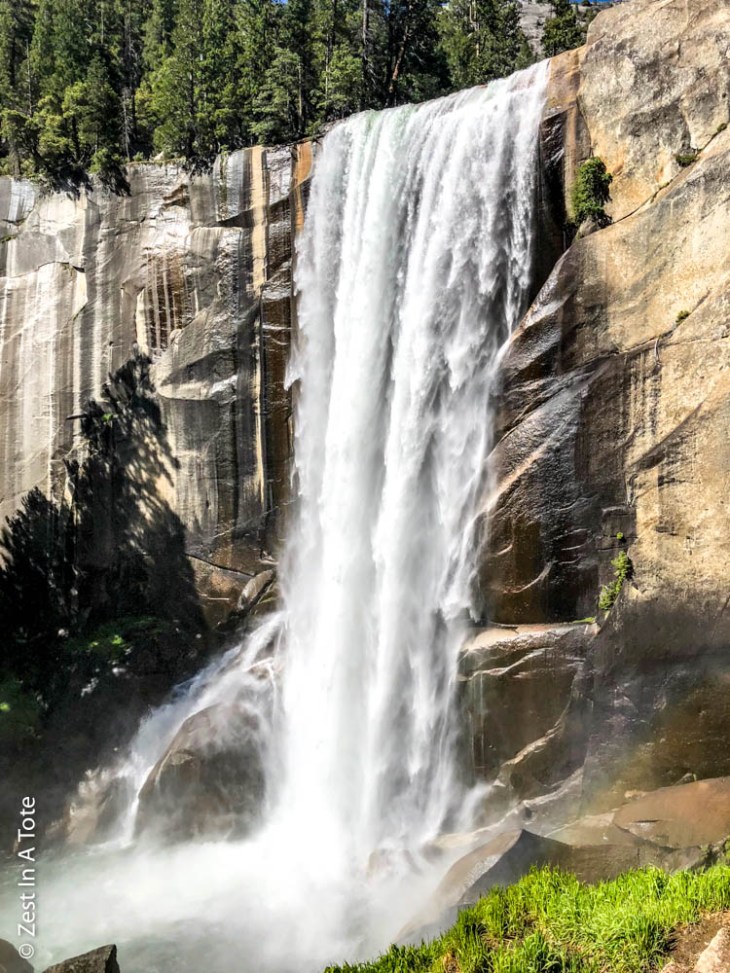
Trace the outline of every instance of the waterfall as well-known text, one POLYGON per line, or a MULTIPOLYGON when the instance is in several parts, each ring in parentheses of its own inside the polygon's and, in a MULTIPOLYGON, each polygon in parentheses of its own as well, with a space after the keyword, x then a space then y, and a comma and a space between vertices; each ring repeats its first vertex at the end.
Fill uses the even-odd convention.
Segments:
POLYGON ((260 713, 268 788, 264 822, 246 840, 190 842, 171 846, 132 841, 136 802, 129 804, 123 842, 46 868, 43 890, 43 934, 54 959, 108 941, 118 942, 123 970, 315 971, 330 962, 369 954, 387 946, 440 877, 423 850, 444 831, 472 826, 470 803, 455 768, 456 733, 453 706, 457 657, 474 606, 475 522, 483 496, 492 434, 490 395, 502 345, 526 308, 532 284, 537 220, 538 136, 548 68, 544 63, 507 79, 420 106, 361 114, 333 126, 320 147, 295 269, 299 319, 290 375, 295 397, 295 478, 298 500, 281 568, 282 606, 244 646, 218 661, 144 724, 123 769, 135 793, 184 720, 202 709, 240 700, 260 713))
POLYGON ((291 376, 301 384, 295 424, 300 511, 284 572, 287 656, 284 695, 285 804, 305 814, 309 830, 358 859, 384 846, 414 847, 456 822, 461 794, 453 773, 453 732, 450 702, 457 656, 471 604, 475 560, 473 521, 483 487, 491 439, 490 392, 499 350, 523 311, 532 281, 538 128, 543 104, 544 65, 531 72, 421 106, 359 115, 335 127, 325 140, 317 163, 297 269, 299 335, 291 376))

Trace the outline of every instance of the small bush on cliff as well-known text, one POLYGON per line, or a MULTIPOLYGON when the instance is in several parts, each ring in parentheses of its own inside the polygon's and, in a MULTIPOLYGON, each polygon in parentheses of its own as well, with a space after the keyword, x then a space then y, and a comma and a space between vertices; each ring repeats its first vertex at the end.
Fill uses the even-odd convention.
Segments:
POLYGON ((36 697, 24 689, 20 681, 10 678, 0 678, 0 744, 5 745, 25 742, 36 735, 38 731, 41 707, 36 697))
POLYGON ((693 149, 689 152, 676 154, 675 159, 680 166, 684 168, 689 166, 697 160, 699 153, 698 151, 693 149))
POLYGON ((610 197, 609 188, 613 177, 607 170, 604 162, 596 157, 592 157, 581 164, 572 188, 571 198, 574 224, 579 227, 587 219, 601 226, 607 225, 610 221, 604 208, 610 197))
POLYGON ((607 612, 612 608, 616 601, 625 581, 631 577, 632 569, 632 563, 626 552, 622 550, 617 555, 611 562, 613 568, 615 573, 614 580, 601 588, 599 599, 599 609, 607 612))

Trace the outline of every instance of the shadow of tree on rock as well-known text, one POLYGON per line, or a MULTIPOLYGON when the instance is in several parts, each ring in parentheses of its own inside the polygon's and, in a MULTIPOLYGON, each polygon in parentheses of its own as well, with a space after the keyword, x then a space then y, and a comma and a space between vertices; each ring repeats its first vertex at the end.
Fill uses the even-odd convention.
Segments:
POLYGON ((0 772, 5 779, 22 764, 37 787, 55 792, 47 805, 58 811, 59 797, 75 784, 86 769, 95 766, 132 734, 145 710, 159 703, 173 685, 196 671, 211 642, 196 591, 192 568, 186 556, 184 526, 170 506, 174 460, 150 376, 150 360, 136 355, 109 378, 98 400, 90 401, 80 415, 68 418, 81 424, 81 458, 67 461, 64 496, 51 499, 35 488, 24 499, 21 508, 0 531, 0 616, 3 621, 0 660, 0 772))

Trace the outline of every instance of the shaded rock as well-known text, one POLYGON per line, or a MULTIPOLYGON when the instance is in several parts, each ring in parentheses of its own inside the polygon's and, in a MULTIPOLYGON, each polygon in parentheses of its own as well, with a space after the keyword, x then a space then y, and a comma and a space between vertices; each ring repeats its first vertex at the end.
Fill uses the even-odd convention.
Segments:
POLYGON ((532 866, 550 863, 560 848, 560 844, 552 839, 543 837, 523 829, 505 832, 464 856, 453 865, 441 883, 437 894, 447 902, 458 906, 471 904, 493 886, 512 884, 529 871, 532 866))
POLYGON ((49 828, 46 837, 48 841, 59 841, 74 846, 82 846, 107 841, 133 795, 130 791, 128 781, 124 778, 116 777, 107 772, 99 772, 90 775, 80 784, 77 795, 67 806, 64 815, 49 828))
MULTIPOLYGON (((468 744, 472 772, 486 781, 498 779, 504 766, 518 757, 526 747, 554 732, 570 700, 572 687, 582 669, 585 652, 585 625, 541 626, 483 629, 464 646, 459 665, 460 689, 460 711, 463 716, 463 732, 468 744)), ((530 797, 535 788, 526 783, 518 788, 515 771, 511 788, 503 788, 505 799, 512 799, 514 791, 521 797, 530 797)), ((492 794, 492 805, 496 806, 497 794, 492 794)))
POLYGON ((250 612, 262 602, 276 581, 276 572, 273 570, 266 570, 260 572, 248 581, 241 594, 238 605, 238 611, 245 613, 250 612))
MULTIPOLYGON (((483 841, 483 831, 472 834, 472 847, 451 866, 426 909, 403 933, 401 939, 417 939, 422 935, 431 935, 454 919, 458 909, 475 901, 496 885, 504 886, 516 882, 533 867, 552 866, 574 874, 584 883, 609 880, 628 870, 651 865, 671 870, 696 867, 706 862, 708 844, 721 842, 730 832, 730 778, 701 781, 656 790, 601 815, 587 815, 545 836, 523 828, 513 828, 483 841)), ((469 838, 461 835, 439 843, 442 849, 456 849, 469 838)))
POLYGON ((137 833, 154 831, 170 841, 202 836, 241 836, 251 831, 259 821, 265 796, 265 780, 256 717, 235 704, 207 708, 188 718, 177 733, 164 755, 150 773, 140 792, 136 824, 137 833))
POLYGON ((5 940, 0 939, 0 973, 33 973, 33 968, 31 964, 20 956, 15 946, 5 940))
POLYGON ((495 886, 506 886, 519 880, 534 867, 551 866, 573 873, 583 882, 594 882, 611 879, 628 870, 650 864, 673 868, 694 864, 697 858, 696 849, 692 854, 678 855, 644 841, 579 845, 573 845, 520 828, 505 831, 466 853, 453 864, 439 885, 430 902, 413 923, 403 930, 399 939, 413 941, 435 935, 438 931, 454 921, 459 909, 473 903, 495 886))
POLYGON ((121 973, 117 960, 117 949, 115 945, 107 945, 49 967, 44 973, 121 973))
POLYGON ((444 879, 439 893, 447 900, 456 900, 459 906, 471 904, 495 885, 507 885, 516 882, 532 868, 548 865, 573 873, 582 881, 593 882, 611 879, 627 870, 649 864, 660 864, 668 859, 663 849, 653 847, 647 843, 572 845, 522 829, 505 832, 468 854, 453 866, 444 879))
POLYGON ((399 941, 419 942, 435 936, 455 921, 459 908, 476 900, 493 885, 515 882, 534 865, 546 862, 549 849, 559 846, 557 842, 522 829, 511 829, 491 838, 463 855, 451 866, 428 903, 398 936, 399 941))

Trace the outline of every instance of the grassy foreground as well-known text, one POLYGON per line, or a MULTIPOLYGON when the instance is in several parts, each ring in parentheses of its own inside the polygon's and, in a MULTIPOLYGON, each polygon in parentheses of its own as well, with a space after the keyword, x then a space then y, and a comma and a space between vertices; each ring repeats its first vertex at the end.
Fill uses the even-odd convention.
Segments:
POLYGON ((580 883, 574 876, 548 868, 534 871, 513 886, 493 889, 475 905, 462 911, 455 925, 437 940, 414 947, 391 947, 389 952, 373 962, 329 968, 327 973, 579 973, 643 973, 660 968, 679 929, 709 913, 730 908, 730 866, 716 865, 701 871, 667 874, 653 867, 626 873, 615 880, 591 886, 580 883))

